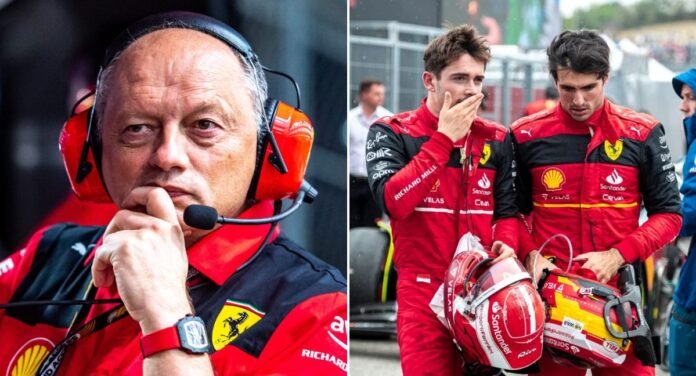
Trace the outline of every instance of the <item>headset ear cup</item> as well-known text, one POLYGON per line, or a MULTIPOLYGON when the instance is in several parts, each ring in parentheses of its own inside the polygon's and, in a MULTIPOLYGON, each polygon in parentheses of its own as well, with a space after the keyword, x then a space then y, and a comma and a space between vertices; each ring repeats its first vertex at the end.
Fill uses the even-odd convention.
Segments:
POLYGON ((301 111, 281 101, 270 99, 266 102, 267 117, 271 130, 289 172, 283 174, 271 163, 273 150, 268 144, 268 137, 264 138, 260 151, 262 157, 257 165, 258 179, 254 179, 254 192, 253 199, 258 200, 279 200, 297 195, 304 178, 314 137, 314 129, 308 117, 301 111))
POLYGON ((105 203, 112 201, 105 188, 102 181, 93 152, 93 147, 91 147, 84 162, 81 157, 88 131, 88 120, 91 109, 88 109, 71 116, 64 125, 59 137, 59 148, 72 189, 78 198, 84 201, 101 202, 105 203), (86 170, 84 178, 78 181, 78 173, 81 168, 86 170), (84 168, 89 165, 90 167, 84 168))

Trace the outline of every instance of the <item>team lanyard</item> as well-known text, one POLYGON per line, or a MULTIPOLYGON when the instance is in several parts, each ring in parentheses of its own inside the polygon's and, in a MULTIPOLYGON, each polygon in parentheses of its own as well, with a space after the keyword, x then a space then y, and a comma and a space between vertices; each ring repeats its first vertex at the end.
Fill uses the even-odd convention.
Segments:
MULTIPOLYGON (((56 375, 58 370, 64 358, 67 348, 81 338, 89 335, 106 327, 127 316, 128 312, 120 299, 100 300, 99 302, 106 303, 112 301, 120 304, 94 318, 88 322, 75 329, 74 326, 85 318, 89 312, 91 306, 83 306, 74 318, 67 335, 60 343, 53 348, 43 361, 37 373, 40 376, 49 376, 56 375)), ((186 281, 192 282, 200 273, 190 266, 186 281)), ((91 282, 87 294, 87 299, 93 299, 97 290, 91 282)))
MULTIPOLYGON (((59 368, 64 358, 66 349, 80 338, 102 329, 128 315, 128 313, 122 302, 115 307, 91 320, 78 328, 74 328, 75 324, 81 321, 86 317, 90 310, 91 305, 87 305, 82 307, 75 317, 66 337, 52 349, 43 361, 37 373, 40 376, 47 376, 56 375, 59 368)), ((97 290, 90 281, 87 294, 87 299, 93 299, 97 290)))

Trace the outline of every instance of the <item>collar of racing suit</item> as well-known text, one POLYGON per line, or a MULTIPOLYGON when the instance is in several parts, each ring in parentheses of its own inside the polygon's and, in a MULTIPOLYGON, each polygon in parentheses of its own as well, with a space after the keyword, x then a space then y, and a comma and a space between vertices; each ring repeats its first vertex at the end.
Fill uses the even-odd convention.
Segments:
POLYGON ((614 116, 607 116, 615 111, 612 103, 605 98, 603 103, 586 121, 578 121, 572 118, 560 105, 556 106, 556 111, 566 124, 571 127, 585 128, 589 126, 593 128, 594 133, 600 133, 608 139, 611 143, 615 143, 619 137, 617 130, 621 129, 620 124, 615 124, 613 123, 619 120, 614 116))
MULTIPOLYGON (((238 225, 230 224, 221 226, 201 239, 187 250, 188 261, 190 265, 210 279, 218 285, 222 285, 229 277, 256 254, 263 242, 270 228, 271 224, 253 225, 238 225)), ((259 218, 273 215, 273 201, 263 201, 252 206, 240 214, 237 218, 259 218)), ((277 225, 268 240, 269 244, 277 237, 280 231, 277 225)))

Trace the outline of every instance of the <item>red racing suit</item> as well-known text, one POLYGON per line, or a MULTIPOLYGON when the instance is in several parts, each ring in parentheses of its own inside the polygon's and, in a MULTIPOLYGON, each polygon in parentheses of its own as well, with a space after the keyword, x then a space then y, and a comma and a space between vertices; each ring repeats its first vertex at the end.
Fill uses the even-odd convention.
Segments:
MULTIPOLYGON (((347 370, 347 336, 345 280, 339 272, 271 229, 270 225, 245 226, 229 225, 215 230, 187 250, 190 267, 189 291, 196 314, 205 320, 211 346, 210 358, 216 375, 289 374, 345 375, 347 370), (267 234, 270 242, 260 249, 267 234)), ((139 342, 141 335, 139 324, 126 315, 119 315, 119 303, 88 306, 82 312, 80 306, 38 306, 0 310, 0 375, 35 374, 49 353, 67 334, 74 317, 84 317, 80 323, 92 323, 94 318, 106 317, 108 324, 82 337, 67 347, 57 375, 115 374, 122 375, 141 375, 143 363, 139 342)), ((104 228, 57 225, 36 233, 25 248, 0 263, 0 303, 43 300, 82 299, 91 280, 91 260, 103 233, 104 228)), ((254 218, 271 215, 273 207, 263 202, 244 212, 241 217, 254 218)), ((96 292, 96 299, 119 298, 115 289, 100 288, 96 292)))
MULTIPOLYGON (((564 233, 572 242, 574 257, 585 252, 601 251, 616 248, 628 263, 643 260, 677 236, 681 224, 680 201, 673 164, 662 125, 649 115, 638 113, 606 101, 587 121, 579 122, 573 119, 559 106, 518 120, 511 126, 517 161, 517 187, 519 212, 527 217, 527 231, 520 231, 521 237, 518 257, 522 260, 552 235, 564 233), (650 218, 641 227, 638 222, 642 201, 650 218)), ((604 370, 593 370, 593 374, 631 375, 654 374, 654 368, 641 366, 631 352, 623 366, 604 370)), ((549 242, 542 253, 568 260, 568 245, 558 238, 549 242)), ((542 373, 572 375, 575 370, 560 368, 544 356, 541 362, 542 373)), ((585 375, 584 370, 576 370, 578 375, 585 375)), ((616 284, 616 277, 609 283, 616 284)))
POLYGON ((390 216, 395 249, 394 260, 398 272, 397 291, 398 316, 397 330, 402 366, 405 375, 429 373, 442 375, 461 374, 460 361, 451 336, 429 308, 429 304, 436 290, 442 283, 459 239, 469 231, 478 236, 484 246, 490 246, 494 240, 500 240, 511 247, 516 248, 516 208, 513 184, 513 159, 510 135, 504 127, 479 118, 474 121, 469 136, 455 143, 437 129, 439 119, 429 111, 424 100, 418 109, 379 120, 371 126, 368 136, 366 155, 369 184, 378 204, 390 216))

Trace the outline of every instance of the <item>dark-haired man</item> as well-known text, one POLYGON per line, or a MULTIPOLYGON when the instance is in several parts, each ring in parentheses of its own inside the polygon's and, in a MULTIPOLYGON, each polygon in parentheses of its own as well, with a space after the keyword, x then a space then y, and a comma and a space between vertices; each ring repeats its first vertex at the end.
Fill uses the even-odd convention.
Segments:
POLYGON ((396 266, 398 270, 397 295, 398 311, 397 330, 403 373, 407 375, 458 375, 462 373, 460 356, 447 329, 438 320, 428 304, 442 283, 459 239, 468 232, 478 236, 482 244, 500 254, 499 258, 511 256, 516 245, 516 210, 513 183, 512 150, 510 136, 504 127, 477 117, 477 111, 483 97, 481 93, 486 65, 490 58, 490 50, 484 39, 468 24, 453 29, 432 41, 424 53, 425 70, 421 76, 428 93, 419 108, 378 121, 369 129, 368 142, 372 147, 366 153, 369 183, 378 203, 390 217, 394 236, 396 266))
MULTIPOLYGON (((528 216, 531 235, 523 230, 518 255, 530 271, 539 246, 552 235, 564 234, 571 240, 574 256, 581 266, 592 271, 600 282, 616 284, 616 271, 624 264, 643 260, 677 236, 681 222, 680 205, 675 174, 662 125, 654 118, 611 103, 604 97, 604 88, 609 77, 609 47, 600 35, 590 30, 564 31, 554 39, 547 50, 550 71, 560 95, 559 106, 521 119, 511 126, 517 154, 518 177, 517 184, 520 212, 528 216), (642 200, 650 218, 642 225, 637 224, 642 200)), ((653 375, 654 367, 643 366, 631 350, 621 367, 592 370, 594 375, 653 375)), ((586 370, 561 367, 546 356, 540 361, 541 373, 549 375, 584 375, 586 370)), ((569 258, 566 242, 552 241, 544 250, 544 255, 553 255, 564 261, 569 258)), ((557 267, 542 257, 538 257, 535 274, 540 277, 542 268, 557 267)))

